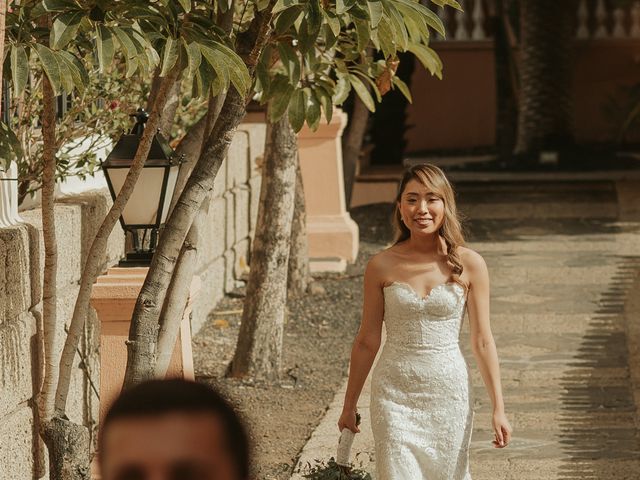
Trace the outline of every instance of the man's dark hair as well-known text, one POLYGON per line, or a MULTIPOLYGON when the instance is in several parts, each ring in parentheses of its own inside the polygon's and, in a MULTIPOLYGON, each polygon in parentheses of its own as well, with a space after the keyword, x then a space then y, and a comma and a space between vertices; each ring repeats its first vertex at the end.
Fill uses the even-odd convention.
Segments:
POLYGON ((102 423, 99 436, 103 437, 110 424, 121 419, 158 416, 170 413, 210 413, 221 421, 225 439, 229 452, 232 457, 238 473, 243 480, 249 478, 250 472, 251 451, 248 434, 243 422, 230 403, 212 388, 204 384, 180 379, 150 380, 137 385, 123 392, 111 406, 102 423))

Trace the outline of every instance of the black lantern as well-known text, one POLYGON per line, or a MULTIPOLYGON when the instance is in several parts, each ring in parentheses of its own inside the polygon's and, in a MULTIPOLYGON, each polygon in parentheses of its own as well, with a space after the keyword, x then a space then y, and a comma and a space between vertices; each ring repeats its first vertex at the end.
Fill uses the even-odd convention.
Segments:
MULTIPOLYGON (((165 222, 177 180, 181 161, 162 135, 158 131, 153 138, 150 150, 142 171, 120 218, 123 230, 131 235, 133 251, 128 251, 125 260, 120 261, 120 266, 149 266, 156 245, 159 230, 165 222)), ((144 109, 138 109, 137 113, 130 115, 136 118, 136 123, 129 134, 123 134, 102 165, 111 195, 114 200, 121 189, 134 159, 148 116, 144 109)))

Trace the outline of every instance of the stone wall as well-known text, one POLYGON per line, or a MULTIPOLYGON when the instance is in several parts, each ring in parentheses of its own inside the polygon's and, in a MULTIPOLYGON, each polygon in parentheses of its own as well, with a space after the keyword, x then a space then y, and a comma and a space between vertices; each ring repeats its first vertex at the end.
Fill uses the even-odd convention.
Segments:
POLYGON ((209 207, 207 226, 201 237, 202 249, 199 255, 197 272, 202 282, 202 288, 193 305, 192 320, 192 333, 196 333, 205 322, 209 313, 225 293, 241 285, 242 274, 247 270, 251 243, 257 220, 261 180, 259 164, 263 154, 265 141, 266 125, 262 123, 247 123, 240 125, 233 138, 228 157, 223 163, 217 174, 209 207))
MULTIPOLYGON (((33 479, 42 477, 46 471, 46 457, 35 427, 36 410, 34 396, 40 386, 40 337, 42 272, 44 263, 44 251, 41 230, 41 211, 36 209, 20 213, 26 224, 0 230, 0 478, 33 479)), ((247 266, 251 239, 256 223, 260 184, 258 162, 264 149, 265 124, 242 124, 234 137, 229 154, 219 171, 209 210, 207 226, 202 237, 203 246, 198 264, 203 287, 194 305, 192 316, 192 328, 194 332, 203 325, 210 311, 224 294, 236 287, 247 266)), ((56 205, 56 228, 59 258, 57 315, 59 322, 69 322, 75 302, 82 266, 92 239, 111 202, 106 189, 63 198, 56 205)), ((80 348, 83 358, 76 357, 68 408, 70 418, 95 430, 99 404, 94 388, 99 388, 99 325, 93 311, 89 316, 80 348)), ((124 251, 124 234, 117 225, 109 240, 108 252, 103 262, 104 269, 116 263, 124 251)), ((62 327, 57 334, 62 338, 64 334, 62 327)))
MULTIPOLYGON (((44 252, 41 230, 41 210, 29 210, 21 214, 26 223, 15 227, 0 229, 0 478, 17 478, 24 479, 39 478, 46 469, 44 450, 39 440, 35 425, 36 406, 33 398, 39 388, 40 382, 42 287, 44 252)), ((56 207, 56 231, 58 248, 57 317, 59 323, 70 321, 78 289, 78 283, 90 241, 98 227, 98 222, 106 213, 110 203, 107 191, 99 191, 61 200, 56 207)), ((98 387, 98 362, 99 326, 95 315, 92 311, 87 320, 84 337, 79 347, 83 358, 76 357, 68 402, 68 415, 73 421, 85 424, 94 431, 98 410, 98 397, 92 386, 98 387)), ((119 225, 110 236, 108 251, 103 262, 104 268, 118 260, 123 249, 124 237, 119 225)), ((65 330, 61 328, 57 333, 61 350, 65 330)))

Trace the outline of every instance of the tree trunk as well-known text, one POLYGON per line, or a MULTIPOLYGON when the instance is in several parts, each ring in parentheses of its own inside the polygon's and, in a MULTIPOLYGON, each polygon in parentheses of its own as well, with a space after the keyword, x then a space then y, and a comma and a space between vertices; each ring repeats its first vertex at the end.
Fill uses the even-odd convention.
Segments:
POLYGON ((249 278, 236 350, 231 366, 230 375, 236 377, 250 376, 272 381, 278 379, 281 365, 283 331, 286 311, 288 265, 296 181, 297 140, 286 113, 275 124, 269 124, 263 165, 259 210, 251 257, 249 278))
POLYGON ((300 161, 296 146, 295 160, 296 176, 296 180, 293 219, 291 230, 291 240, 288 267, 287 284, 288 296, 300 296, 304 295, 311 280, 309 265, 308 246, 306 224, 306 208, 304 188, 300 165, 300 161))
POLYGON ((163 378, 166 374, 173 353, 181 323, 188 299, 192 279, 196 268, 200 238, 200 233, 207 217, 209 202, 207 198, 202 204, 198 213, 187 235, 179 255, 160 318, 160 328, 158 336, 158 341, 155 370, 155 378, 163 378))
POLYGON ((43 435, 49 451, 49 480, 90 480, 90 454, 89 449, 90 439, 89 430, 84 426, 75 424, 65 418, 55 417, 45 424, 43 435))
MULTIPOLYGON (((165 226, 151 263, 150 268, 135 305, 127 344, 128 358, 123 388, 127 388, 154 376, 156 360, 155 356, 159 327, 159 318, 176 262, 188 231, 203 201, 212 189, 215 178, 222 162, 226 155, 236 129, 246 113, 246 105, 244 97, 232 87, 228 92, 218 119, 190 176, 165 226)), ((275 0, 271 0, 266 8, 255 14, 249 28, 237 37, 237 52, 245 62, 251 76, 253 76, 258 59, 269 38, 271 15, 275 0)))
MULTIPOLYGON (((207 219, 210 197, 208 196, 203 202, 188 232, 177 260, 159 319, 160 329, 158 334, 155 373, 155 378, 163 378, 166 374, 172 355, 190 292, 190 286, 195 272, 201 232, 207 219)), ((221 93, 217 96, 210 98, 207 113, 204 117, 203 127, 200 135, 201 145, 196 158, 202 153, 204 146, 202 139, 209 135, 219 115, 227 93, 221 93)), ((180 190, 176 188, 174 196, 182 191, 183 184, 180 190)), ((189 171, 193 168, 192 162, 189 171)))
POLYGON ((150 150, 152 140, 159 124, 160 117, 156 112, 162 112, 166 101, 169 90, 178 77, 180 66, 176 65, 162 81, 157 96, 155 109, 151 113, 145 129, 143 133, 131 167, 122 188, 107 215, 98 230, 89 250, 80 281, 79 289, 71 322, 60 361, 60 376, 56 392, 56 401, 55 406, 56 414, 64 416, 69 388, 72 367, 79 340, 83 330, 88 311, 92 287, 98 275, 106 251, 108 238, 132 193, 150 150))
POLYGON ((56 312, 57 268, 57 245, 55 227, 55 216, 56 132, 56 117, 54 92, 47 76, 43 74, 43 104, 42 127, 43 149, 42 212, 42 220, 45 257, 43 285, 43 323, 45 370, 43 386, 40 396, 41 410, 39 414, 41 434, 49 452, 49 460, 50 480, 89 480, 89 430, 81 425, 74 425, 67 420, 59 420, 54 418, 55 389, 58 382, 58 366, 56 360, 62 325, 58 325, 56 312))
POLYGON ((348 120, 349 124, 342 141, 344 182, 346 207, 349 208, 351 199, 357 166, 362 148, 369 118, 369 111, 357 95, 354 95, 354 100, 352 112, 348 120))
MULTIPOLYGON (((7 0, 0 0, 0 52, 4 52, 4 44, 6 25, 7 0)), ((3 62, 0 62, 0 79, 2 79, 3 69, 3 62)), ((2 99, 3 88, 0 88, 0 102, 2 99)))
POLYGON ((495 62, 496 92, 496 147, 499 159, 507 161, 511 158, 515 143, 517 118, 516 97, 512 80, 512 50, 506 30, 506 23, 508 19, 505 9, 505 0, 494 0, 494 14, 491 20, 493 25, 495 62))
MULTIPOLYGON (((226 98, 226 93, 221 92, 215 97, 211 97, 208 103, 207 112, 189 130, 181 141, 176 150, 178 156, 184 156, 185 162, 180 169, 176 183, 175 192, 168 213, 172 212, 179 195, 183 190, 187 180, 191 173, 195 164, 203 152, 204 144, 204 140, 208 138, 214 125, 218 118, 226 98)), ((219 13, 219 17, 217 22, 218 26, 226 32, 230 34, 233 27, 233 22, 234 2, 232 1, 227 12, 223 13, 219 13)))
POLYGON ((155 353, 158 336, 160 313, 179 253, 195 216, 206 196, 213 187, 213 181, 227 152, 236 128, 244 115, 244 99, 233 89, 228 94, 220 119, 213 131, 205 151, 196 164, 164 228, 134 310, 129 335, 127 369, 125 376, 124 389, 155 376, 155 353))
POLYGON ((207 116, 206 112, 187 132, 180 142, 176 149, 176 153, 178 157, 184 156, 184 162, 181 166, 178 175, 174 192, 169 210, 169 217, 174 208, 179 196, 179 192, 182 192, 187 181, 200 155, 203 145, 207 116))
POLYGON ((520 46, 521 52, 521 95, 519 108, 517 140, 515 150, 515 154, 537 156, 542 149, 561 149, 572 145, 574 128, 572 119, 573 111, 572 79, 573 63, 572 59, 574 24, 576 0, 568 0, 560 2, 552 0, 539 0, 519 2, 521 30, 520 46))
POLYGON ((169 92, 166 103, 161 116, 158 128, 163 137, 168 141, 171 139, 171 130, 180 101, 181 85, 181 81, 175 81, 169 92))
POLYGON ((44 341, 44 380, 40 398, 41 405, 40 417, 46 422, 52 418, 54 409, 55 389, 58 382, 57 354, 60 335, 56 312, 57 264, 57 245, 55 227, 54 197, 55 187, 56 159, 56 144, 55 131, 56 125, 55 96, 48 77, 43 73, 42 89, 43 96, 42 132, 43 142, 42 216, 42 222, 44 246, 43 309, 44 341))

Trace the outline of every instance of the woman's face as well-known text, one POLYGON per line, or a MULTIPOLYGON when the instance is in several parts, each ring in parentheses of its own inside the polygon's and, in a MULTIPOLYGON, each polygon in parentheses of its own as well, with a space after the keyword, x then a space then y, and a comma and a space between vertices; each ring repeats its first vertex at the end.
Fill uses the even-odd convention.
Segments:
POLYGON ((419 181, 412 179, 407 183, 399 201, 398 205, 402 221, 406 227, 410 230, 412 235, 423 235, 432 234, 438 231, 444 220, 444 203, 442 199, 419 181))

